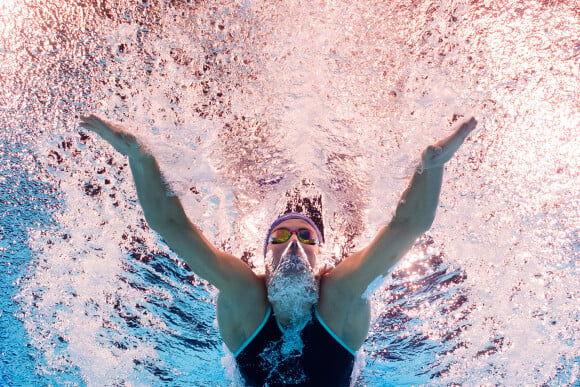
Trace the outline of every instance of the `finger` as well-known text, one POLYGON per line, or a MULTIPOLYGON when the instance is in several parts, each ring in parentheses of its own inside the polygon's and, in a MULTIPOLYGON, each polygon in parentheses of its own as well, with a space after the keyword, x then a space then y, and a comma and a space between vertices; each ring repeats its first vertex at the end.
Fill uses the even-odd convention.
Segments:
POLYGON ((81 117, 81 121, 80 121, 79 125, 89 128, 91 127, 95 127, 97 123, 90 117, 81 117))
POLYGON ((107 122, 94 115, 86 116, 81 117, 81 122, 78 124, 89 129, 95 131, 99 133, 111 132, 112 128, 107 124, 107 122))
POLYGON ((95 126, 101 125, 102 126, 106 126, 106 122, 97 116, 93 114, 89 114, 91 115, 83 115, 80 117, 81 121, 82 122, 95 126))
POLYGON ((79 124, 80 127, 87 129, 91 131, 95 131, 95 129, 93 125, 87 122, 85 122, 81 121, 79 124))
POLYGON ((465 121, 456 127, 455 131, 448 137, 440 141, 438 145, 442 146, 443 148, 452 147, 459 147, 464 141, 471 132, 476 128, 477 122, 472 116, 469 120, 465 121))
POLYGON ((90 114, 83 114, 79 117, 83 118, 100 119, 99 116, 96 115, 92 113, 88 113, 90 114))
POLYGON ((470 118, 470 119, 462 123, 458 130, 459 131, 464 135, 466 136, 470 133, 476 128, 477 124, 477 120, 473 117, 470 118))
POLYGON ((80 122, 79 125, 80 126, 86 129, 96 133, 98 134, 102 134, 104 129, 97 124, 96 126, 94 123, 90 122, 80 122))

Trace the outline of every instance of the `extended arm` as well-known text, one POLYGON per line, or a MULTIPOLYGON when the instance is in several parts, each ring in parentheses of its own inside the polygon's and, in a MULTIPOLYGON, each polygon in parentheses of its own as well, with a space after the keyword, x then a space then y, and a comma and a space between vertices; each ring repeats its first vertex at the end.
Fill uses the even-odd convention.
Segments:
POLYGON ((111 144, 117 151, 128 156, 140 203, 143 209, 148 224, 162 236, 170 247, 181 257, 196 274, 207 280, 223 292, 234 293, 252 284, 257 284, 257 277, 246 264, 234 257, 218 250, 204 237, 200 231, 187 217, 180 201, 175 195, 170 193, 163 179, 158 165, 152 154, 131 134, 125 131, 121 126, 105 121, 94 115, 81 117, 81 126, 98 134, 111 144))
POLYGON ((416 239, 431 227, 438 203, 442 180, 444 164, 451 158, 477 124, 476 119, 472 118, 460 124, 450 136, 427 148, 422 155, 422 162, 415 173, 408 187, 404 192, 399 203, 394 217, 390 223, 380 231, 370 245, 341 262, 329 276, 331 281, 348 293, 358 298, 377 277, 384 274, 401 259, 412 246, 416 239))

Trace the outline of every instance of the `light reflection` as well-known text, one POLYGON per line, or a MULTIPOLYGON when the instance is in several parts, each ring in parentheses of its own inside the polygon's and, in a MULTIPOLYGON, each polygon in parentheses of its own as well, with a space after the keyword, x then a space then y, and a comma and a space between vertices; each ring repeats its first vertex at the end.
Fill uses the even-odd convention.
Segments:
MULTIPOLYGON (((467 24, 459 14, 452 26, 438 8, 422 9, 427 2, 399 2, 409 23, 404 23, 388 5, 379 8, 355 3, 343 10, 340 3, 320 20, 333 20, 332 30, 309 29, 308 12, 299 14, 297 29, 283 9, 252 10, 259 23, 236 17, 230 6, 216 5, 210 16, 197 9, 195 26, 208 26, 219 17, 224 30, 218 42, 211 33, 194 28, 182 30, 170 22, 171 9, 150 11, 171 37, 148 35, 139 23, 152 24, 138 9, 118 9, 127 19, 104 27, 95 36, 82 29, 79 36, 55 35, 54 55, 34 64, 39 72, 14 80, 29 105, 34 126, 48 133, 38 141, 40 159, 50 167, 70 211, 57 220, 72 232, 43 245, 43 238, 34 236, 36 250, 45 253, 47 277, 37 272, 38 287, 50 284, 47 292, 57 293, 73 277, 80 299, 100 287, 118 286, 115 275, 83 273, 61 276, 58 271, 74 271, 90 250, 105 249, 112 263, 131 266, 127 282, 139 281, 138 273, 155 274, 155 265, 134 267, 113 251, 130 251, 139 259, 156 248, 156 237, 135 226, 142 222, 123 160, 111 157, 92 142, 80 154, 58 146, 62 138, 74 138, 74 107, 107 106, 107 114, 158 123, 160 110, 198 112, 177 114, 180 125, 155 128, 186 144, 187 130, 212 139, 197 142, 200 157, 230 168, 217 171, 222 182, 240 193, 231 210, 241 219, 242 246, 252 244, 276 203, 265 194, 284 194, 283 188, 301 168, 285 140, 293 137, 323 165, 318 183, 333 179, 325 198, 327 210, 346 222, 359 215, 362 198, 345 197, 343 191, 370 196, 371 229, 384 220, 401 190, 399 181, 419 145, 446 130, 440 124, 467 100, 482 116, 482 131, 463 148, 474 162, 466 166, 461 155, 449 165, 442 206, 432 233, 434 242, 449 244, 420 246, 405 258, 376 299, 378 317, 367 345, 386 358, 389 350, 403 352, 402 359, 416 359, 413 346, 441 336, 445 342, 435 351, 443 366, 457 364, 446 380, 453 383, 481 378, 486 368, 542 362, 553 368, 555 356, 506 353, 510 344, 521 348, 526 342, 520 331, 536 329, 528 317, 550 296, 548 313, 533 318, 558 322, 561 337, 541 345, 547 354, 560 346, 559 340, 573 347, 574 321, 568 321, 574 281, 573 241, 577 222, 576 192, 578 106, 577 102, 578 56, 578 22, 548 7, 543 21, 539 2, 529 1, 530 9, 495 14, 465 6, 467 24), (302 127, 318 115, 329 118, 308 131, 324 149, 320 160, 288 124, 282 136, 272 111, 285 108, 280 100, 293 102, 287 115, 300 114, 302 127), (96 179, 112 178, 114 189, 88 199, 82 186, 96 179), (214 106, 220 106, 220 120, 233 122, 228 135, 209 124, 214 106), (44 111, 43 88, 61 80, 52 90, 62 104, 44 111), (248 130, 247 119, 227 117, 230 109, 239 117, 252 113, 260 120, 260 130, 248 130), (69 63, 68 52, 58 52, 73 43, 82 54, 69 63), (286 31, 299 32, 303 45, 284 38, 286 31), (368 173, 377 182, 371 194, 364 178, 368 173), (323 65, 329 52, 333 59, 330 77, 323 65), (355 43, 358 31, 377 34, 355 43), (204 89, 173 86, 177 77, 180 85, 203 84, 204 89), (244 67, 227 60, 227 56, 244 58, 244 67), (84 91, 70 86, 75 80, 89 87, 84 91), (135 234, 145 241, 135 252, 135 234), (350 212, 332 202, 354 205, 350 212), (491 361, 473 366, 471 358, 491 361), (46 115, 48 124, 38 123, 36 118, 46 115), (269 165, 248 173, 251 165, 269 165), (381 138, 381 150, 375 151, 376 138, 381 138), (185 54, 176 61, 174 48, 185 54), (321 101, 321 112, 310 107, 321 101), (445 252, 438 263, 432 256, 445 252), (110 47, 99 42, 102 34, 110 47), (400 345, 396 337, 410 340, 400 345), (55 124, 62 115, 66 124, 55 124), (258 186, 257 180, 272 182, 258 186)), ((203 182, 198 194, 185 198, 202 208, 201 226, 209 232, 219 228, 205 219, 218 218, 220 190, 213 182, 203 182)), ((0 0, 0 36, 6 41, 14 38, 22 22, 23 2, 0 0)), ((190 158, 176 162, 160 149, 172 174, 190 176, 190 158)), ((130 300, 157 296, 136 291, 123 282, 121 307, 131 308, 130 300)), ((34 49, 52 50, 46 37, 23 35, 34 49)), ((342 246, 351 242, 341 235, 328 247, 335 257, 343 256, 342 246)), ((30 306, 29 314, 53 316, 55 309, 47 300, 45 307, 30 306)), ((73 356, 90 375, 94 358, 80 352, 73 356)), ((37 323, 47 332, 46 349, 55 345, 50 324, 37 323)), ((63 332, 79 346, 87 334, 63 332)), ((329 232, 339 234, 346 229, 336 220, 329 232)), ((161 282, 186 283, 165 273, 161 282)), ((75 316, 83 316, 83 305, 74 300, 75 316)), ((13 117, 13 127, 25 133, 27 127, 13 117)), ((165 316, 166 310, 145 310, 149 316, 165 316)), ((101 305, 100 313, 114 316, 116 312, 101 305)), ((105 20, 110 10, 93 10, 105 20)), ((491 384, 509 384, 510 379, 494 379, 491 384)), ((25 58, 11 66, 32 66, 25 58)), ((522 382, 542 385, 544 377, 522 382)), ((6 101, 16 110, 19 97, 6 101)), ((17 45, 4 44, 3 49, 16 51, 17 45)), ((199 191, 184 183, 186 193, 199 191)), ((204 308, 198 302, 183 309, 204 308)), ((102 369, 117 370, 110 362, 102 369)))
POLYGON ((17 4, 17 0, 0 0, 0 12, 2 12, 2 16, 5 13, 9 13, 15 9, 15 5, 17 4))
MULTIPOLYGON (((23 21, 23 18, 21 14, 23 6, 18 0, 0 0, 0 37, 3 39, 7 39, 13 34, 17 32, 19 28, 23 21)), ((4 43, 2 49, 6 49, 9 45, 4 43)))

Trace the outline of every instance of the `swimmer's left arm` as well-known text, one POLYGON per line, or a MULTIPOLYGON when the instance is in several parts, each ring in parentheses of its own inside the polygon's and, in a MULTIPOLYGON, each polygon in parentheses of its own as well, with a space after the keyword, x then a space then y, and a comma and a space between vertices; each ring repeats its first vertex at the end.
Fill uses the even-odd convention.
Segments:
POLYGON ((426 148, 422 155, 422 162, 415 173, 408 187, 403 194, 396 210, 396 214, 388 225, 381 230, 369 246, 362 250, 353 254, 338 265, 328 277, 327 281, 335 282, 338 287, 350 294, 358 298, 365 292, 367 288, 379 275, 384 274, 398 262, 414 244, 415 240, 430 228, 434 219, 441 187, 444 165, 455 153, 467 137, 476 127, 477 121, 473 117, 459 124, 451 135, 433 145, 426 148))

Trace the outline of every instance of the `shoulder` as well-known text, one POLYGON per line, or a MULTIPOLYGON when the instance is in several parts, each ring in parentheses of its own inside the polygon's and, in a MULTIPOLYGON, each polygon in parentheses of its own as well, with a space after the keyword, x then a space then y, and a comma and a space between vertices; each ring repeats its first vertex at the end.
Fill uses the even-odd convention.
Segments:
POLYGON ((317 308, 321 318, 332 331, 353 350, 357 350, 362 344, 367 335, 370 322, 370 304, 368 300, 361 297, 354 292, 350 292, 348 287, 341 286, 335 282, 335 278, 331 275, 327 275, 321 279, 319 300, 317 308))
POLYGON ((260 282, 260 286, 254 287, 250 287, 244 291, 236 294, 220 292, 217 302, 217 311, 218 323, 221 335, 228 349, 235 353, 240 346, 256 331, 263 321, 267 313, 269 306, 266 293, 265 281, 263 276, 257 276, 260 282))

